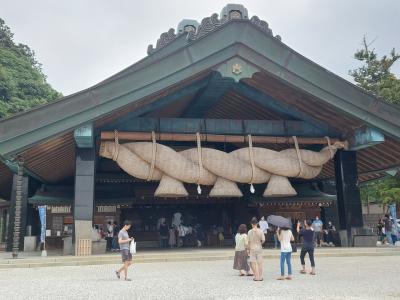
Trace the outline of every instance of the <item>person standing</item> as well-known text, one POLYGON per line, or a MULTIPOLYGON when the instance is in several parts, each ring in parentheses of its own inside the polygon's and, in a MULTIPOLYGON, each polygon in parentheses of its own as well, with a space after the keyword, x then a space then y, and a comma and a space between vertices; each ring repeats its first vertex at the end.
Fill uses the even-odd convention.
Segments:
POLYGON ((335 227, 332 223, 331 221, 328 222, 327 231, 328 231, 327 236, 327 242, 329 246, 334 246, 334 236, 336 232, 336 228, 335 227))
POLYGON ((197 247, 202 247, 204 245, 205 239, 205 235, 203 230, 201 224, 197 224, 195 227, 196 238, 197 242, 197 247))
POLYGON ((117 251, 119 250, 118 239, 119 227, 116 221, 114 221, 113 224, 113 234, 112 245, 111 250, 113 251, 117 251))
POLYGON ((176 230, 172 225, 169 230, 169 244, 170 248, 172 248, 176 247, 176 230))
POLYGON ((280 242, 281 246, 280 264, 281 276, 277 279, 280 280, 285 280, 283 279, 291 280, 292 278, 292 273, 291 258, 292 250, 291 241, 294 241, 294 237, 292 232, 289 228, 285 227, 278 229, 278 238, 280 242), (286 261, 288 268, 288 275, 285 279, 285 274, 284 265, 285 261, 286 261))
POLYGON ((377 227, 377 229, 378 241, 382 243, 384 239, 385 234, 384 233, 384 222, 382 217, 378 222, 377 227))
POLYGON ((392 235, 392 222, 390 218, 389 214, 385 214, 384 220, 384 226, 385 232, 387 243, 392 244, 393 244, 392 235))
POLYGON ((218 236, 218 243, 220 248, 223 247, 224 243, 224 239, 225 239, 223 231, 223 229, 219 229, 218 236))
POLYGON ((238 270, 239 272, 239 276, 251 276, 253 275, 249 272, 250 268, 247 261, 248 255, 248 243, 247 228, 245 224, 241 224, 238 229, 238 231, 235 237, 235 253, 233 269, 238 270))
POLYGON ((263 232, 265 236, 265 240, 267 240, 267 235, 269 227, 269 225, 267 221, 265 220, 264 215, 259 222, 259 226, 260 228, 263 232))
POLYGON ((168 244, 169 234, 168 225, 167 227, 166 222, 164 218, 161 222, 160 226, 159 224, 160 243, 161 248, 168 248, 168 244))
POLYGON ((112 242, 113 236, 114 226, 113 226, 111 221, 110 220, 107 224, 106 241, 106 249, 107 251, 111 251, 112 246, 112 242))
POLYGON ((252 217, 251 223, 252 229, 248 232, 250 259, 251 268, 253 272, 254 276, 253 281, 263 281, 263 264, 262 249, 262 245, 265 241, 265 236, 261 229, 258 228, 258 221, 256 217, 252 217))
POLYGON ((300 257, 302 268, 303 269, 299 272, 302 274, 306 274, 305 265, 305 256, 308 252, 312 270, 310 273, 312 275, 316 275, 315 271, 314 250, 314 232, 312 228, 311 229, 312 224, 311 220, 306 220, 308 221, 304 221, 305 229, 300 229, 300 222, 298 222, 297 227, 298 235, 303 237, 303 246, 301 250, 300 257))
POLYGON ((316 217, 312 224, 312 229, 314 230, 317 242, 317 246, 321 247, 323 234, 323 223, 319 218, 317 215, 316 217))
POLYGON ((131 227, 131 222, 126 220, 123 224, 123 228, 119 231, 118 237, 118 241, 120 246, 121 254, 123 265, 118 271, 115 271, 117 278, 120 279, 121 272, 124 271, 124 279, 127 281, 132 281, 127 276, 128 269, 131 264, 132 260, 132 255, 130 252, 130 242, 134 239, 131 237, 129 237, 128 231, 131 227))
POLYGON ((271 225, 270 227, 269 225, 269 230, 270 234, 272 234, 274 242, 274 249, 278 249, 279 246, 280 248, 280 243, 277 236, 277 227, 273 225, 271 225))

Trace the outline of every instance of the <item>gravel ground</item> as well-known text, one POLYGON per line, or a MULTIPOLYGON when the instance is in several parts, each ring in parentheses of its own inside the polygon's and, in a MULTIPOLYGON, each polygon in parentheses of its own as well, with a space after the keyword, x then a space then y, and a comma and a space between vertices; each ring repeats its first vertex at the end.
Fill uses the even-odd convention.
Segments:
POLYGON ((279 274, 279 261, 270 259, 265 261, 264 282, 253 282, 251 277, 239 277, 232 269, 232 261, 216 261, 138 264, 130 268, 130 274, 131 282, 116 279, 114 271, 119 265, 110 265, 21 269, 0 269, 0 299, 97 299, 188 299, 192 300, 201 299, 338 299, 400 299, 400 256, 390 256, 386 257, 349 257, 317 258, 317 276, 299 274, 300 263, 296 258, 292 263, 294 274, 293 281, 276 281, 279 274))

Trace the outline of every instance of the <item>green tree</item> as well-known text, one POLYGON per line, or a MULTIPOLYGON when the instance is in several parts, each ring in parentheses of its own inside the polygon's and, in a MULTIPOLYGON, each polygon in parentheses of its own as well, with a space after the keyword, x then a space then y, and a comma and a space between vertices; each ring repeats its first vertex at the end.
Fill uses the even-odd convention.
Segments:
POLYGON ((47 103, 63 96, 53 89, 46 81, 46 76, 42 73, 41 64, 35 59, 35 53, 27 45, 21 44, 16 44, 13 39, 13 34, 10 29, 0 17, 0 119, 19 112, 27 110, 38 105, 47 103))
POLYGON ((357 85, 361 87, 367 91, 372 93, 387 102, 400 105, 400 79, 395 76, 390 70, 394 63, 400 58, 400 54, 393 48, 389 55, 384 55, 380 59, 374 49, 370 49, 365 37, 363 39, 363 48, 359 50, 354 54, 354 58, 364 63, 364 65, 359 68, 349 71, 349 73, 354 79, 357 85))
POLYGON ((373 181, 362 184, 360 190, 361 198, 363 203, 391 204, 395 203, 400 204, 400 176, 389 176, 391 177, 386 177, 373 181))
MULTIPOLYGON (((387 102, 400 105, 400 80, 390 71, 392 67, 400 57, 400 54, 393 48, 389 55, 384 55, 380 59, 374 49, 370 49, 370 45, 364 36, 362 43, 363 48, 355 52, 354 58, 364 63, 360 68, 348 71, 354 79, 357 85, 387 102)), ((376 203, 383 204, 400 203, 400 176, 387 177, 362 184, 360 189, 361 197, 363 203, 376 203)))

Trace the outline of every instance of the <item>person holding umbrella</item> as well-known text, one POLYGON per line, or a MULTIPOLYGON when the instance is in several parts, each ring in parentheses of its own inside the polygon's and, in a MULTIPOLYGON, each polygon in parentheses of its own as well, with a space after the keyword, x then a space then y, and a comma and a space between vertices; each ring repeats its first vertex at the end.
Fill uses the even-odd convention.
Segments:
POLYGON ((278 238, 280 242, 281 246, 280 265, 281 272, 281 276, 277 279, 280 280, 285 280, 283 279, 291 280, 292 278, 292 274, 291 259, 292 249, 291 242, 294 241, 294 237, 292 232, 288 227, 278 228, 278 238), (284 265, 285 261, 285 259, 288 267, 288 275, 285 279, 284 273, 285 275, 284 265))
POLYGON ((278 278, 278 280, 285 280, 284 273, 284 264, 286 260, 288 268, 288 276, 285 278, 291 281, 292 277, 291 260, 291 256, 292 250, 291 241, 294 241, 294 237, 292 232, 289 228, 293 227, 290 220, 281 216, 272 215, 267 218, 267 222, 274 225, 278 227, 277 235, 280 242, 281 248, 280 266, 281 268, 281 277, 278 278))

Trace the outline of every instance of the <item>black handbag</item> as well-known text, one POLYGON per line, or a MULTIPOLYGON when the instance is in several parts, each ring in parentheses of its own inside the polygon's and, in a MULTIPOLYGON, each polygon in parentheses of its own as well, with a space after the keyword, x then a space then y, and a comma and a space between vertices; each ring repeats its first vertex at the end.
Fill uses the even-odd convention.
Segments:
POLYGON ((291 242, 292 250, 292 252, 297 252, 297 246, 295 242, 291 242))

